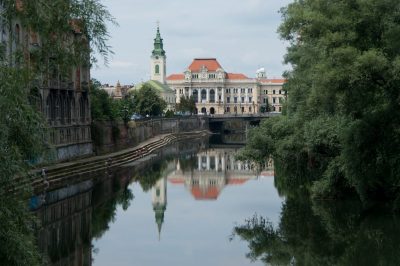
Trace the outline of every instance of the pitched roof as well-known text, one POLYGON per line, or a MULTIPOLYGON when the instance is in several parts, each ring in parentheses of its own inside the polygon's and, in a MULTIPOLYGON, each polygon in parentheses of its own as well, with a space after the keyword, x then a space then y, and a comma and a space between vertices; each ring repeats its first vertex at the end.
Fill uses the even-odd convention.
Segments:
POLYGON ((217 62, 216 58, 195 58, 189 67, 189 70, 193 72, 198 72, 204 65, 208 70, 209 71, 215 71, 220 68, 222 68, 218 61, 217 62))
POLYGON ((164 92, 172 93, 174 92, 169 86, 158 81, 152 80, 150 80, 144 83, 141 83, 136 86, 135 87, 136 90, 140 90, 143 86, 144 84, 148 84, 149 85, 156 90, 161 93, 164 92))
POLYGON ((248 79, 249 78, 245 75, 240 73, 227 73, 226 79, 227 77, 227 79, 236 80, 248 79))
POLYGON ((184 74, 172 74, 166 78, 168 79, 166 80, 183 80, 184 78, 184 74))

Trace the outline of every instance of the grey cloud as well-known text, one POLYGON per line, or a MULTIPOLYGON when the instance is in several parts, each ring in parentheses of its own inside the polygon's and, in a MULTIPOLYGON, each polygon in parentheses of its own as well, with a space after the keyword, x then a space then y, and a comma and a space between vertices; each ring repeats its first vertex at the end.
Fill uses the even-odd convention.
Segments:
POLYGON ((113 47, 115 54, 112 61, 119 62, 131 62, 131 69, 127 63, 121 72, 121 64, 110 64, 110 68, 93 69, 92 76, 105 83, 115 83, 118 79, 123 83, 139 82, 149 78, 149 60, 155 35, 156 21, 161 20, 161 34, 164 39, 165 47, 167 54, 167 74, 180 73, 189 65, 194 57, 215 56, 227 71, 238 72, 253 76, 256 69, 261 66, 265 67, 270 75, 280 75, 288 66, 282 65, 283 57, 285 53, 285 44, 280 40, 276 32, 281 20, 278 10, 288 4, 291 0, 205 0, 201 1, 167 0, 103 0, 104 4, 108 7, 119 23, 120 27, 111 29, 112 39, 110 43, 113 47))

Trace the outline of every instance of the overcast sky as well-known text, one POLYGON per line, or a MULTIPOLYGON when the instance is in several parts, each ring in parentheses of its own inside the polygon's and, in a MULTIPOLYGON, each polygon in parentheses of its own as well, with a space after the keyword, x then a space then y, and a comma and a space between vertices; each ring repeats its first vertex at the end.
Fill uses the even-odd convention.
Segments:
POLYGON ((261 67, 265 68, 269 77, 281 77, 283 70, 290 68, 283 64, 283 57, 286 51, 286 43, 280 40, 276 30, 281 22, 280 8, 287 5, 292 0, 205 0, 199 1, 177 0, 102 0, 119 23, 119 27, 110 26, 111 39, 110 44, 115 52, 108 67, 100 64, 92 69, 92 77, 97 79, 104 83, 115 84, 119 79, 122 84, 133 84, 148 80, 150 76, 150 57, 156 32, 156 22, 160 20, 160 29, 167 57, 167 75, 175 73, 181 73, 187 68, 194 58, 205 57, 217 58, 222 67, 228 72, 245 74, 251 77, 255 77, 255 71, 261 67))

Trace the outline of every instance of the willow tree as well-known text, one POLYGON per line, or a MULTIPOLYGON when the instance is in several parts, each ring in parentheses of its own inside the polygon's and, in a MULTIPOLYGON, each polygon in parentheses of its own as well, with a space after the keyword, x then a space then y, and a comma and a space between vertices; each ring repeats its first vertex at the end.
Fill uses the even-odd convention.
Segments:
POLYGON ((0 192, 0 264, 9 265, 37 265, 41 264, 40 258, 33 235, 34 220, 28 211, 27 198, 32 194, 30 185, 21 186, 21 184, 29 184, 29 172, 33 163, 46 158, 44 153, 47 149, 46 124, 43 117, 34 104, 36 99, 30 92, 32 86, 40 86, 41 79, 48 74, 52 66, 56 66, 61 73, 68 70, 71 65, 96 63, 96 58, 92 55, 99 54, 107 61, 111 48, 107 45, 108 35, 106 23, 115 21, 103 5, 97 0, 46 0, 28 1, 2 0, 0 4, 0 18, 4 31, 8 31, 10 37, 7 43, 2 44, 0 60, 0 192), (25 49, 10 49, 15 39, 12 24, 17 18, 21 25, 40 38, 41 42, 27 53, 25 49), (83 37, 75 40, 69 39, 72 30, 79 31, 83 37))

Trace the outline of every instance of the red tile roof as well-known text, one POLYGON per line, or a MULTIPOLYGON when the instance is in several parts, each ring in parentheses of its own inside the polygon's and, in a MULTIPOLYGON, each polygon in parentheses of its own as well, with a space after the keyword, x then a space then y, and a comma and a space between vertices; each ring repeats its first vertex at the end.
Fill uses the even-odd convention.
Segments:
POLYGON ((189 67, 189 70, 193 72, 198 72, 204 65, 208 70, 209 71, 215 71, 220 68, 222 68, 218 61, 214 58, 195 58, 189 67))
POLYGON ((184 78, 184 74, 173 74, 169 76, 168 75, 167 80, 183 80, 184 78))
POLYGON ((203 191, 197 186, 193 186, 191 192, 192 194, 196 200, 215 200, 218 198, 219 192, 218 188, 214 187, 208 187, 207 190, 203 191))
POLYGON ((246 75, 238 73, 227 73, 227 77, 226 77, 227 79, 236 80, 248 79, 248 77, 246 75))

